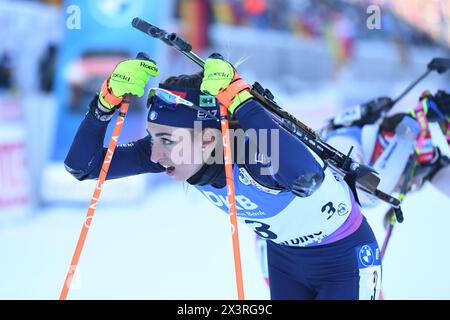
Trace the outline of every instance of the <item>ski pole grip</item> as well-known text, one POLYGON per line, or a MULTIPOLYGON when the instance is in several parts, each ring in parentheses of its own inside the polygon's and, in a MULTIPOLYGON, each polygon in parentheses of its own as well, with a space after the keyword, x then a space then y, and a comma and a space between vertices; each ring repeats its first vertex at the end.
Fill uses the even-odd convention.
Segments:
POLYGON ((144 52, 139 52, 136 57, 136 59, 141 60, 151 60, 148 55, 144 52))
POLYGON ((393 207, 396 218, 399 223, 402 223, 404 219, 402 211, 400 207, 397 208, 393 207))
POLYGON ((427 68, 430 70, 435 70, 440 74, 444 73, 445 72, 450 69, 450 59, 442 58, 433 58, 431 62, 428 64, 427 68))
POLYGON ((190 44, 182 38, 180 37, 175 33, 170 33, 172 34, 168 35, 168 39, 172 44, 174 47, 181 51, 188 52, 192 51, 192 45, 190 44))
POLYGON ((210 58, 224 60, 223 56, 221 54, 217 53, 213 53, 208 57, 210 58))

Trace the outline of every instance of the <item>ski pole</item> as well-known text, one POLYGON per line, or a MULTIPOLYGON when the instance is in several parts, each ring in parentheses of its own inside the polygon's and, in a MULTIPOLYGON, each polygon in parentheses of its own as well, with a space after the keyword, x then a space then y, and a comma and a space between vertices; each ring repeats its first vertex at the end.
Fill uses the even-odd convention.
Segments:
MULTIPOLYGON (((409 163, 408 161, 408 166, 405 170, 406 174, 405 179, 401 187, 399 198, 400 203, 402 202, 407 192, 409 183, 414 175, 415 168, 417 164, 417 152, 414 152, 413 158, 409 163)), ((389 216, 392 212, 392 217, 388 226, 381 250, 381 260, 383 261, 384 256, 393 231, 395 225, 398 219, 397 214, 391 211, 395 211, 395 207, 391 207, 387 213, 389 216)), ((380 287, 380 300, 384 300, 383 290, 380 287)), ((401 216, 402 220, 404 218, 401 216)))
MULTIPOLYGON (((231 151, 231 145, 229 131, 228 109, 220 102, 221 133, 224 151, 224 158, 227 192, 227 198, 229 205, 229 211, 231 226, 232 239, 234 260, 237 290, 238 300, 245 300, 244 294, 243 279, 238 231, 237 214, 233 173, 233 159, 231 151)), ((204 67, 205 61, 194 53, 192 51, 192 46, 174 33, 170 34, 163 30, 158 28, 139 18, 134 18, 132 22, 132 26, 141 31, 153 37, 161 40, 168 45, 174 47, 202 68, 204 67)))
POLYGON ((233 171, 233 159, 231 151, 231 146, 229 130, 228 112, 227 107, 220 103, 221 132, 224 151, 224 159, 228 202, 230 206, 229 211, 231 226, 232 239, 234 260, 235 266, 236 281, 238 300, 245 300, 244 294, 243 279, 241 261, 240 249, 238 232, 237 213, 235 194, 233 171))
MULTIPOLYGON (((102 188, 106 178, 119 137, 129 106, 130 96, 126 94, 120 106, 119 112, 109 143, 108 147, 99 175, 98 180, 93 193, 87 213, 81 231, 71 262, 69 269, 67 273, 59 299, 62 300, 66 300, 80 258, 92 220, 94 214, 101 194, 102 188)), ((141 52, 137 55, 137 59, 147 60, 148 58, 146 54, 141 52)))
MULTIPOLYGON (((417 163, 417 152, 414 152, 413 159, 410 160, 406 169, 405 170, 406 176, 405 174, 405 179, 402 185, 401 185, 399 197, 400 202, 402 202, 408 190, 409 183, 414 175, 415 168, 417 163)), ((398 220, 396 214, 393 214, 388 227, 386 233, 381 250, 381 260, 384 256, 395 225, 398 220)), ((394 210, 392 207, 387 214, 394 210)))
MULTIPOLYGON (((411 115, 415 118, 418 124, 420 131, 414 150, 413 157, 408 163, 405 169, 405 178, 402 185, 401 184, 399 199, 402 202, 408 190, 408 186, 415 173, 415 168, 416 168, 419 155, 423 146, 424 141, 428 131, 428 121, 426 115, 428 108, 428 99, 426 98, 421 100, 416 108, 411 111, 411 115)), ((395 224, 397 220, 401 223, 398 216, 393 216, 390 222, 383 244, 381 252, 382 259, 384 255, 395 224)), ((445 58, 441 60, 446 61, 445 58)), ((432 60, 435 61, 436 59, 432 60)))

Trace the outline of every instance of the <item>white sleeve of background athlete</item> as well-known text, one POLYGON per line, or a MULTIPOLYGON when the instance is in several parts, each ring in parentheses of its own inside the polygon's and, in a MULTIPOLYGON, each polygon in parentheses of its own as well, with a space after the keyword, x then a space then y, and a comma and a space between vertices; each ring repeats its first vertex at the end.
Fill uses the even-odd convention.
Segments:
MULTIPOLYGON (((414 149, 414 142, 407 138, 401 137, 396 137, 392 139, 387 147, 375 162, 372 167, 378 174, 380 178, 380 182, 377 188, 385 193, 390 194, 393 192, 403 173, 409 158, 414 149)), ((358 196, 360 201, 363 206, 374 206, 379 204, 380 200, 372 195, 362 192, 358 192, 358 196)))
POLYGON ((387 147, 374 163, 373 168, 378 172, 381 179, 378 188, 379 189, 389 194, 393 191, 403 173, 409 158, 415 147, 415 142, 407 138, 395 136, 390 142, 387 147))
POLYGON ((404 172, 407 163, 414 150, 419 129, 415 120, 408 117, 405 117, 397 126, 395 136, 390 141, 387 147, 383 151, 373 165, 373 167, 379 174, 381 180, 377 188, 389 194, 393 192, 401 177, 404 172))

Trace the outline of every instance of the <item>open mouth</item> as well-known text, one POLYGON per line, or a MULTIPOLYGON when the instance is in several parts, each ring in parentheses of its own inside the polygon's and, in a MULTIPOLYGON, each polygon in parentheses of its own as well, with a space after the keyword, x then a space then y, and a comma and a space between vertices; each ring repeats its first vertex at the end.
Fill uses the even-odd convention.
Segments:
POLYGON ((175 167, 171 166, 169 167, 167 167, 166 170, 166 174, 170 176, 173 176, 174 175, 175 167))

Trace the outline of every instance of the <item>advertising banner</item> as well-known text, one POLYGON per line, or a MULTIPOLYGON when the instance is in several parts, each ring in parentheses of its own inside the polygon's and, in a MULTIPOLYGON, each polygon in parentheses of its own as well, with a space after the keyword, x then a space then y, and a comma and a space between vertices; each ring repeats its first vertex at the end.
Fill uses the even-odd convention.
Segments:
MULTIPOLYGON (((90 183, 77 184, 65 170, 62 163, 69 149, 78 127, 86 113, 90 102, 98 93, 102 84, 120 61, 133 58, 142 50, 161 65, 165 56, 166 48, 130 25, 134 17, 139 17, 163 28, 169 19, 172 1, 118 0, 109 0, 97 1, 79 0, 77 1, 65 1, 63 7, 65 13, 63 38, 60 48, 55 85, 57 98, 58 112, 52 157, 52 162, 47 166, 43 181, 44 200, 77 200, 86 199, 85 194, 91 194, 90 183), (76 184, 77 192, 69 192, 76 184)), ((119 144, 140 139, 145 135, 146 118, 145 97, 133 98, 119 140, 119 144)), ((107 145, 115 122, 113 118, 106 134, 104 145, 107 145)), ((142 182, 136 183, 135 193, 128 193, 127 197, 134 197, 140 194, 142 182)), ((150 79, 149 86, 156 86, 160 79, 150 79)), ((139 176, 127 181, 145 179, 139 176)))

